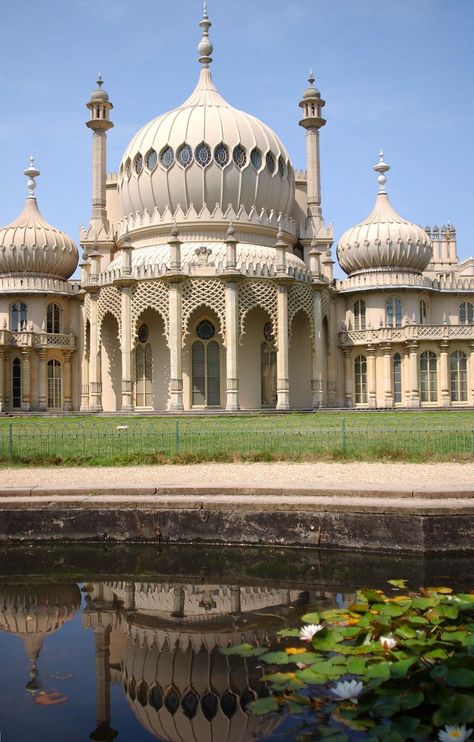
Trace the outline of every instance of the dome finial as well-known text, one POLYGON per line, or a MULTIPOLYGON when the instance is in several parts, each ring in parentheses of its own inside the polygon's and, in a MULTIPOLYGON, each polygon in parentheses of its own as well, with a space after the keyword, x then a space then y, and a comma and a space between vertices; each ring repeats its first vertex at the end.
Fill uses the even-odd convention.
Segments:
POLYGON ((39 176, 40 172, 34 165, 34 157, 30 155, 30 163, 28 167, 24 171, 24 175, 28 177, 27 186, 29 190, 29 198, 36 198, 34 193, 36 186, 35 178, 39 176))
POLYGON ((100 71, 98 74, 98 78, 96 82, 97 82, 98 87, 101 88, 103 84, 103 79, 100 71))
POLYGON ((386 181, 385 173, 390 170, 390 166, 384 162, 384 154, 383 150, 380 150, 379 155, 379 162, 372 168, 379 173, 378 179, 379 187, 379 192, 384 194, 387 192, 385 187, 386 181))
POLYGON ((309 69, 308 78, 308 82, 309 82, 312 87, 315 81, 315 77, 311 66, 309 69))
POLYGON ((212 24, 209 20, 207 0, 204 0, 203 9, 203 15, 199 24, 202 31, 201 39, 198 46, 199 61, 206 69, 212 61, 211 55, 213 51, 213 46, 209 37, 209 30, 212 24))

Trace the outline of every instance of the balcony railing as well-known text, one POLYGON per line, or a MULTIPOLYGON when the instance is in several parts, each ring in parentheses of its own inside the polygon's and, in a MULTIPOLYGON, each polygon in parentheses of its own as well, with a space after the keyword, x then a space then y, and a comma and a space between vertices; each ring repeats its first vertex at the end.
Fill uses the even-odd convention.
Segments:
POLYGON ((47 332, 36 333, 33 331, 11 332, 3 329, 0 333, 0 346, 17 347, 45 348, 52 347, 62 349, 74 350, 76 347, 76 336, 71 334, 61 333, 45 333, 47 332))
POLYGON ((474 325, 442 325, 409 325, 394 328, 389 327, 361 330, 344 330, 339 333, 339 342, 341 346, 396 343, 419 340, 453 340, 462 339, 474 342, 474 325))

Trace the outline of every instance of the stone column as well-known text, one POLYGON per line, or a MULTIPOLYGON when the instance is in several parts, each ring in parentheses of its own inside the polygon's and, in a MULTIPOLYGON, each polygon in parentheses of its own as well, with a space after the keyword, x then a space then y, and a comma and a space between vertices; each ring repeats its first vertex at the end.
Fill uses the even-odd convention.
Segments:
POLYGON ((367 347, 367 372, 368 394, 368 407, 373 409, 377 407, 376 390, 376 365, 375 348, 371 346, 367 347))
POLYGON ((89 362, 87 344, 86 330, 87 322, 85 312, 85 304, 83 300, 80 307, 78 341, 78 351, 81 364, 80 373, 81 380, 80 393, 80 411, 87 411, 89 407, 89 362))
POLYGON ((393 407, 394 403, 394 394, 392 384, 392 349, 390 343, 382 347, 384 357, 383 355, 384 375, 384 405, 387 409, 393 407))
POLYGON ((181 618, 184 616, 185 598, 185 592, 183 586, 175 586, 174 589, 174 602, 172 616, 177 618, 181 618))
POLYGON ((110 727, 110 635, 109 628, 101 627, 94 630, 95 640, 96 689, 96 729, 90 734, 90 739, 100 741, 111 740, 115 738, 118 733, 110 727))
POLYGON ((444 407, 448 407, 451 405, 450 390, 449 362, 448 351, 449 345, 447 341, 443 341, 440 345, 440 376, 441 398, 441 405, 444 407))
POLYGON ((318 409, 324 405, 323 390, 323 358, 324 350, 322 346, 323 341, 322 324, 322 316, 321 295, 320 291, 315 290, 313 296, 313 308, 314 336, 312 346, 312 378, 311 382, 312 394, 312 405, 313 409, 318 409))
POLYGON ((23 357, 22 366, 22 396, 21 407, 22 411, 30 411, 31 407, 31 367, 30 348, 23 348, 21 352, 23 357))
POLYGON ((470 360, 468 368, 468 386, 470 386, 471 405, 474 405, 474 341, 471 345, 470 360))
POLYGON ((5 362, 6 364, 5 357, 5 353, 4 348, 0 348, 0 412, 5 412, 6 407, 5 402, 5 362))
POLYGON ((239 291, 237 282, 229 281, 226 285, 226 411, 233 411, 239 410, 238 350, 239 316, 239 291))
POLYGON ((131 371, 132 343, 131 308, 132 292, 132 288, 131 284, 122 284, 120 289, 121 293, 121 344, 122 377, 121 390, 121 411, 126 412, 132 412, 134 408, 132 388, 132 375, 131 371))
POLYGON ((290 410, 289 391, 289 348, 288 325, 288 288, 287 284, 281 283, 277 287, 278 294, 277 299, 278 332, 277 343, 277 402, 276 409, 281 410, 290 410))
POLYGON ((47 373, 46 349, 41 348, 38 352, 38 406, 40 411, 47 411, 48 395, 48 391, 47 386, 48 382, 47 373))
POLYGON ((126 610, 134 611, 136 606, 135 604, 136 588, 135 583, 126 583, 124 591, 124 603, 123 605, 126 610))
POLYGON ((353 407, 353 375, 352 352, 352 348, 343 348, 344 358, 345 399, 345 407, 349 408, 353 407))
POLYGON ((72 411, 72 396, 71 373, 71 362, 72 352, 65 351, 63 355, 64 361, 64 394, 63 401, 64 411, 72 411))
POLYGON ((409 353, 409 364, 410 372, 409 376, 410 380, 410 394, 409 407, 420 407, 419 379, 418 358, 418 341, 413 341, 408 345, 409 353))
POLYGON ((169 410, 177 412, 184 410, 183 395, 182 350, 182 278, 178 275, 175 280, 171 280, 168 287, 169 295, 169 333, 170 367, 169 410))
POLYGON ((4 398, 5 410, 7 411, 12 409, 12 365, 13 357, 7 350, 5 353, 4 394, 4 398))
POLYGON ((241 592, 239 586, 231 586, 230 589, 231 614, 235 616, 239 615, 241 612, 241 592))
POLYGON ((99 339, 98 314, 98 293, 91 291, 90 298, 90 348, 89 371, 89 410, 92 412, 102 412, 102 394, 101 371, 101 351, 99 339))

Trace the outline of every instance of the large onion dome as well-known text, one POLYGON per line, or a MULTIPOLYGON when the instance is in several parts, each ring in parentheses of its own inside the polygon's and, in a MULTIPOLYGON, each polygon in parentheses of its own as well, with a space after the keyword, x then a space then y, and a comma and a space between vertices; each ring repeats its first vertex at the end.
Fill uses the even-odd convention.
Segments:
POLYGON ((185 212, 192 206, 199 212, 205 203, 212 213, 217 203, 224 212, 231 204, 236 213, 243 205, 248 214, 252 209, 289 215, 294 199, 294 173, 287 150, 272 129, 254 117, 231 106, 218 92, 209 70, 212 48, 208 33, 211 24, 205 8, 201 26, 203 34, 199 47, 200 60, 202 67, 197 86, 191 96, 180 106, 154 119, 143 127, 131 140, 122 159, 119 171, 119 191, 122 213, 124 217, 147 210, 150 215, 157 209, 162 214, 167 206, 173 215, 179 205, 185 212))
POLYGON ((34 191, 36 186, 35 179, 41 172, 34 166, 34 160, 30 157, 30 165, 24 172, 28 179, 28 187, 30 192, 22 212, 14 222, 0 229, 0 273, 13 275, 24 274, 45 275, 63 280, 68 279, 77 267, 78 259, 78 250, 74 242, 68 235, 47 223, 39 211, 34 191))
POLYGON ((365 220, 345 232, 340 239, 337 248, 337 258, 342 269, 350 276, 363 272, 384 271, 421 274, 432 258, 432 248, 430 239, 421 227, 406 220, 393 209, 385 188, 386 179, 385 174, 390 168, 383 160, 383 152, 380 152, 380 162, 373 167, 378 174, 379 190, 373 210, 365 220))

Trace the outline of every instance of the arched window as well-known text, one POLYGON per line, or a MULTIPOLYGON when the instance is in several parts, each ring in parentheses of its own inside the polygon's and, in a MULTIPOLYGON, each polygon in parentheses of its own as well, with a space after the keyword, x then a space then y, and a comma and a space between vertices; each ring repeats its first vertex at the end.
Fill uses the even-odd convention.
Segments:
POLYGON ((420 299, 419 304, 419 321, 420 325, 425 325, 427 324, 428 308, 427 303, 424 299, 420 299))
POLYGON ((146 324, 142 324, 138 331, 138 339, 140 344, 137 345, 135 353, 135 403, 137 407, 153 407, 153 371, 152 350, 151 345, 148 341, 149 335, 149 329, 146 324))
POLYGON ((21 361, 19 358, 15 358, 12 363, 12 407, 15 409, 20 409, 21 407, 22 386, 21 371, 21 361))
POLYGON ((277 354, 275 349, 273 332, 271 323, 267 322, 264 327, 264 339, 261 345, 261 403, 262 407, 275 407, 277 400, 277 354))
POLYGON ((367 360, 365 356, 359 355, 355 360, 354 364, 355 382, 355 404, 367 404, 367 360))
POLYGON ((452 353, 450 357, 450 379, 451 401, 456 402, 467 402, 468 398, 467 391, 467 357, 465 353, 459 350, 452 353))
POLYGON ((213 339, 215 335, 215 326, 208 320, 203 320, 197 325, 196 334, 199 339, 194 342, 192 348, 192 403, 196 406, 218 406, 220 402, 220 356, 218 343, 213 339))
POLYGON ((53 303, 48 305, 47 310, 47 333, 60 334, 60 316, 61 312, 60 308, 57 304, 53 303))
POLYGON ((353 310, 354 316, 354 330, 366 330, 366 304, 364 300, 358 299, 354 304, 353 310))
POLYGON ((459 323, 462 324, 470 324, 468 325, 474 324, 474 305, 470 302, 464 302, 460 304, 459 313, 459 323))
POLYGON ((400 353, 396 353, 393 357, 393 399, 394 403, 402 403, 402 361, 400 353))
POLYGON ((437 379, 437 357, 435 353, 431 351, 426 351, 420 354, 419 362, 420 380, 420 398, 422 402, 437 402, 438 398, 437 379))
POLYGON ((27 327, 27 306, 22 302, 15 302, 11 307, 11 331, 14 332, 26 331, 27 327))
POLYGON ((388 327, 401 327, 402 319, 402 307, 400 299, 396 297, 392 297, 387 300, 386 305, 386 323, 388 327))
POLYGON ((61 363, 54 358, 47 363, 48 379, 48 409, 53 409, 58 410, 62 409, 62 370, 61 363))

